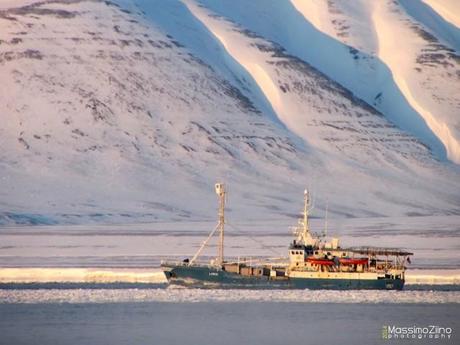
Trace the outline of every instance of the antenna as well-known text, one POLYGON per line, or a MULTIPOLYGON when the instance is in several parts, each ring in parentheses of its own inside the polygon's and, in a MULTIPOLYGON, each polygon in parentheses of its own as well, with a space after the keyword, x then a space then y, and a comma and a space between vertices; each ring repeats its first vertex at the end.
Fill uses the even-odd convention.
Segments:
POLYGON ((308 206, 309 206, 309 211, 311 211, 315 209, 316 202, 315 193, 308 193, 312 195, 312 197, 310 198, 308 206))
POLYGON ((303 226, 304 232, 305 234, 308 230, 308 216, 309 198, 309 194, 307 189, 305 189, 304 192, 304 206, 303 217, 304 215, 303 226))
POLYGON ((328 223, 328 198, 327 200, 326 207, 325 222, 324 237, 327 237, 328 223))

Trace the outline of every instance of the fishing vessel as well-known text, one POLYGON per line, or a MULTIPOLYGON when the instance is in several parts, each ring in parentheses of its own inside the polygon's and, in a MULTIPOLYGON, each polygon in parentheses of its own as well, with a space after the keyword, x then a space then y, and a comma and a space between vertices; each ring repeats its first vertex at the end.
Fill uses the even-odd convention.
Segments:
POLYGON ((219 199, 218 223, 192 258, 181 261, 162 261, 161 265, 169 283, 192 287, 207 288, 283 289, 335 289, 339 290, 354 289, 371 289, 400 290, 404 288, 406 263, 410 261, 409 257, 414 254, 400 249, 373 247, 356 247, 342 248, 338 238, 332 238, 328 240, 324 234, 320 235, 312 233, 309 226, 309 213, 311 206, 308 190, 304 191, 304 206, 302 215, 294 229, 294 238, 288 248, 288 256, 281 260, 277 258, 272 260, 264 258, 232 259, 224 257, 225 212, 226 194, 225 184, 217 183, 214 188, 219 199), (203 262, 198 260, 202 252, 217 231, 219 238, 217 257, 207 262, 203 262))

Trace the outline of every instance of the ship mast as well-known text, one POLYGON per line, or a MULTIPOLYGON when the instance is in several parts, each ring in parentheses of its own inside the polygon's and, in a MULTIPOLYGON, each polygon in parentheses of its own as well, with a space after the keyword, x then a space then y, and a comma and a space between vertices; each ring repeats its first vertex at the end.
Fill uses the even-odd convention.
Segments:
POLYGON ((309 201, 309 194, 307 189, 305 189, 304 192, 304 208, 302 213, 303 215, 303 219, 299 220, 300 226, 300 228, 298 232, 298 236, 297 240, 300 241, 306 242, 307 237, 309 233, 308 218, 308 213, 310 204, 309 201))
POLYGON ((299 224, 296 231, 297 235, 297 242, 306 245, 311 245, 315 243, 315 241, 312 237, 310 233, 309 224, 308 218, 311 205, 309 197, 309 193, 307 189, 305 189, 304 194, 304 201, 303 218, 299 220, 299 224))
POLYGON ((309 230, 308 223, 308 214, 309 200, 309 196, 308 191, 306 188, 304 191, 304 206, 303 217, 304 215, 303 224, 303 235, 304 239, 309 230))
POLYGON ((220 183, 215 183, 215 191, 219 198, 219 202, 218 223, 216 226, 206 239, 201 245, 197 252, 189 262, 187 266, 192 266, 201 253, 215 233, 218 230, 220 234, 219 239, 218 253, 215 264, 222 265, 224 261, 224 235, 225 213, 224 215, 226 196, 226 192, 224 184, 220 183))
POLYGON ((224 233, 225 215, 224 210, 225 212, 225 206, 226 192, 224 184, 220 183, 215 183, 215 191, 219 198, 219 202, 218 223, 218 229, 220 234, 219 239, 218 255, 217 260, 218 265, 222 265, 224 261, 224 233))

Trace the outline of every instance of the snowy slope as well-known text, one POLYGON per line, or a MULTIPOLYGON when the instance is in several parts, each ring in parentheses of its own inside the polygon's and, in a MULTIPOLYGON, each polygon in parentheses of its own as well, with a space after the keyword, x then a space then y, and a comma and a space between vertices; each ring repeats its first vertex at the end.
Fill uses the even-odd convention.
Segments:
MULTIPOLYGON (((426 135, 418 130, 411 129, 412 123, 400 123, 394 116, 401 117, 401 112, 389 108, 384 102, 400 103, 394 95, 387 97, 389 92, 399 91, 405 100, 404 109, 412 108, 412 121, 421 120, 444 146, 448 159, 456 163, 460 163, 460 138, 458 130, 460 122, 459 72, 460 64, 460 55, 459 51, 460 33, 459 29, 434 11, 422 1, 356 1, 352 2, 334 1, 316 1, 308 2, 293 0, 295 6, 318 30, 356 50, 357 63, 363 65, 360 61, 364 53, 366 63, 376 72, 369 75, 370 80, 377 80, 383 67, 385 79, 389 77, 384 68, 388 68, 394 81, 390 89, 382 84, 373 86, 381 90, 379 102, 374 105, 398 125, 419 137, 426 135)), ((453 5, 445 6, 445 13, 452 13, 453 5)))
MULTIPOLYGON (((316 29, 309 21, 313 13, 288 1, 264 0, 251 1, 248 5, 244 0, 233 2, 205 0, 206 5, 221 15, 235 22, 239 25, 280 45, 290 54, 294 55, 313 66, 330 78, 338 82, 357 96, 383 113, 394 123, 404 130, 412 134, 431 147, 435 154, 441 158, 445 157, 445 150, 440 140, 434 135, 421 117, 406 100, 392 77, 391 70, 373 55, 362 52, 352 46, 346 45, 316 29), (287 19, 290 25, 284 25, 287 19)), ((330 3, 321 2, 326 5, 330 3)))
MULTIPOLYGON (((101 3, 84 2, 70 5, 55 3, 46 5, 46 12, 40 12, 44 6, 21 9, 17 21, 2 20, 2 32, 7 32, 5 43, 9 50, 2 53, 2 74, 8 79, 1 91, 6 121, 2 123, 2 202, 7 205, 41 213, 54 210, 79 213, 110 214, 115 207, 117 214, 135 212, 152 216, 166 214, 170 217, 185 217, 189 215, 187 198, 197 195, 208 194, 209 206, 215 204, 211 186, 217 178, 226 178, 232 165, 237 171, 234 175, 245 182, 245 175, 253 175, 250 169, 244 169, 254 159, 282 175, 286 168, 286 160, 294 162, 299 158, 288 134, 275 127, 237 90, 166 35, 135 22, 130 13, 121 12, 116 6, 101 3), (30 23, 35 30, 23 31, 30 23)), ((193 206, 195 216, 201 216, 199 205, 193 206)), ((203 205, 204 213, 208 215, 207 206, 203 205)), ((269 175, 262 170, 258 174, 269 175)))
POLYGON ((452 48, 458 53, 460 52, 460 28, 452 23, 434 10, 428 5, 422 2, 401 0, 401 5, 410 16, 432 32, 433 32, 436 38, 452 48))
POLYGON ((401 7, 389 2, 379 2, 374 12, 374 20, 380 46, 379 55, 392 69, 396 82, 412 106, 425 120, 430 128, 445 145, 448 157, 456 163, 460 163, 460 95, 459 91, 460 79, 459 69, 460 65, 460 55, 453 50, 459 46, 456 39, 453 49, 444 45, 422 26, 411 21, 401 7), (409 54, 397 54, 402 42, 409 54), (394 39, 395 35, 401 35, 406 38, 395 45, 394 39))
MULTIPOLYGON (((297 22, 309 27, 313 46, 335 47, 331 56, 310 54, 311 49, 297 40, 300 28, 275 22, 268 23, 283 30, 270 30, 262 23, 276 8, 253 2, 242 12, 230 2, 158 1, 122 1, 116 3, 95 1, 52 1, 0 10, 0 191, 0 218, 5 222, 45 223, 64 222, 128 222, 161 219, 213 219, 215 206, 212 184, 219 179, 230 184, 230 216, 246 219, 287 217, 297 212, 304 186, 312 187, 315 196, 316 214, 321 215, 328 202, 332 216, 369 216, 460 213, 460 183, 458 167, 444 161, 440 137, 426 125, 395 82, 387 80, 391 70, 373 55, 378 46, 369 49, 370 38, 360 38, 364 53, 356 53, 347 45, 317 30, 298 12, 297 22), (375 100, 377 90, 386 91, 375 100)), ((445 115, 446 124, 456 110, 456 106, 445 115)))
MULTIPOLYGON (((401 133, 392 133, 391 124, 384 120, 378 112, 358 100, 346 90, 335 84, 318 71, 298 58, 288 55, 281 46, 272 43, 259 37, 255 37, 235 26, 230 22, 216 17, 208 11, 198 6, 192 1, 185 1, 188 7, 194 15, 204 23, 216 38, 239 64, 246 69, 259 86, 281 121, 292 131, 300 136, 307 142, 321 149, 335 149, 346 155, 351 155, 357 159, 363 159, 371 152, 378 164, 378 148, 365 142, 372 127, 372 135, 388 137, 393 147, 398 146, 398 134, 405 140, 408 139, 401 133), (329 140, 336 142, 325 147, 324 142, 329 140), (347 150, 348 146, 353 146, 354 150, 347 150)), ((405 143, 410 152, 417 151, 417 143, 413 149, 405 143)))
POLYGON ((422 1, 431 7, 442 17, 447 21, 455 25, 458 29, 460 26, 460 3, 456 0, 424 0, 422 1))

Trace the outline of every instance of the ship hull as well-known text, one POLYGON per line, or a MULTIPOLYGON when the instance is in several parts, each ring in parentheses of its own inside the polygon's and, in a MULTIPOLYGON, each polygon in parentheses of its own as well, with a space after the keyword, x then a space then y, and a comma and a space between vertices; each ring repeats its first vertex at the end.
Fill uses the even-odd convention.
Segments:
POLYGON ((368 289, 389 290, 402 290, 404 286, 404 280, 387 278, 379 279, 352 279, 330 278, 309 278, 287 277, 249 276, 224 271, 218 268, 206 266, 172 266, 163 268, 168 279, 169 283, 183 286, 199 288, 220 288, 243 289, 319 289, 342 290, 368 289))

